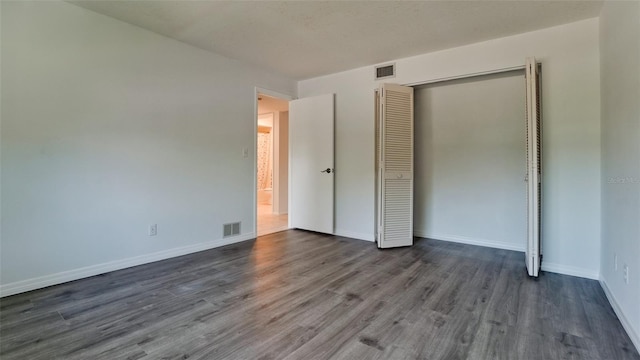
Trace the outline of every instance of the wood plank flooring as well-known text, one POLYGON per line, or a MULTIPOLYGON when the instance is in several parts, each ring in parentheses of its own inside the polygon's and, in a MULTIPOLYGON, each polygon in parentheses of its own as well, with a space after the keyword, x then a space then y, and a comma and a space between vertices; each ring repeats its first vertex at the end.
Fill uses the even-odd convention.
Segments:
POLYGON ((422 239, 410 248, 378 250, 373 243, 295 230, 289 230, 242 243, 127 269, 0 299, 0 357, 4 359, 418 359, 640 359, 609 304, 598 282, 545 272, 538 280, 527 278, 521 253, 422 239))
POLYGON ((288 214, 274 214, 272 211, 272 190, 258 190, 257 192, 258 196, 257 209, 257 235, 261 236, 278 232, 288 229, 288 214))

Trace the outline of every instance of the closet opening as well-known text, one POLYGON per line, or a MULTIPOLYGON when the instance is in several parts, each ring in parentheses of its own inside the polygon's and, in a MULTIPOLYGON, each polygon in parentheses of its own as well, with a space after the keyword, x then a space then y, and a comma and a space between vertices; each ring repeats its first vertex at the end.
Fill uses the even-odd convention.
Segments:
POLYGON ((415 105, 414 180, 414 236, 523 251, 526 244, 527 226, 527 206, 525 177, 527 172, 525 94, 524 69, 414 86, 415 105))
POLYGON ((542 256, 540 251, 542 180, 542 155, 541 86, 540 65, 532 58, 527 58, 525 66, 432 81, 428 83, 404 85, 383 84, 375 91, 376 177, 376 200, 375 238, 378 249, 412 245, 414 236, 525 252, 526 268, 530 276, 538 276, 542 256))

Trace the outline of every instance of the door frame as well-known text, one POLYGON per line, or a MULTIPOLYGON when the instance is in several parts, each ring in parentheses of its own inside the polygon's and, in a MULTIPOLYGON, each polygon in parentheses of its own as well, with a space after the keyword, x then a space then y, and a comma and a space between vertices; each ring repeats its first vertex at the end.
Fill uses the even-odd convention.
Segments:
POLYGON ((288 101, 296 99, 293 95, 282 93, 272 90, 256 86, 254 89, 254 113, 253 148, 253 189, 253 222, 254 220, 253 232, 257 238, 258 234, 258 209, 257 198, 258 194, 257 185, 257 147, 258 125, 258 98, 260 94, 288 101))

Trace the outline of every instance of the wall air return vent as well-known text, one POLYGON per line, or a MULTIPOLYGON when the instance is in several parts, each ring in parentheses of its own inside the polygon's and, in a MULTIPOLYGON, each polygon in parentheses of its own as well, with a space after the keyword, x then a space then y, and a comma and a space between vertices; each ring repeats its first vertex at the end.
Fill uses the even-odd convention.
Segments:
POLYGON ((240 222, 235 223, 224 224, 223 226, 223 237, 235 236, 240 234, 240 222))
POLYGON ((395 76, 395 63, 391 63, 393 64, 388 64, 377 66, 375 68, 375 80, 377 80, 396 77, 395 76))

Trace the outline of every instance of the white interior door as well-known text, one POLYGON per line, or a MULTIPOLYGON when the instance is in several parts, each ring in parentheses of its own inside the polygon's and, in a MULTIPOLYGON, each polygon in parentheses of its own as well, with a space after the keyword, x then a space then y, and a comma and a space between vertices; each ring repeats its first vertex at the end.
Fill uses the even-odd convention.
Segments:
POLYGON ((526 177, 527 187, 527 232, 526 265, 528 274, 535 277, 539 274, 541 262, 540 241, 541 195, 541 126, 540 81, 538 69, 535 58, 527 58, 526 63, 525 75, 526 83, 526 110, 527 132, 527 173, 526 177))
POLYGON ((291 101, 289 109, 290 180, 289 205, 289 227, 302 229, 332 234, 334 227, 334 94, 328 94, 319 96, 300 99, 291 101))
POLYGON ((376 231, 376 241, 379 248, 387 248, 413 245, 413 198, 414 136, 414 107, 413 88, 391 84, 383 84, 377 91, 378 97, 376 103, 378 107, 376 119, 376 164, 376 203, 377 208, 376 231))

